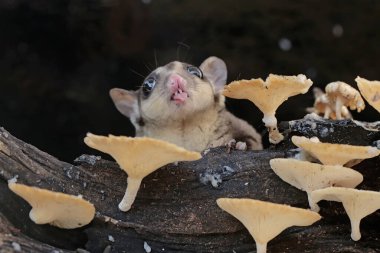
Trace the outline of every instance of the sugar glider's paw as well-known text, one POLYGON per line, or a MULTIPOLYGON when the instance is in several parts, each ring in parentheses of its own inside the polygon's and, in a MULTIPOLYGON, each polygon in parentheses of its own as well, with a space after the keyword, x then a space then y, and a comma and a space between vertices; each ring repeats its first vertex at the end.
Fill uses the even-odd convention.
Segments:
POLYGON ((229 140, 226 144, 225 143, 226 147, 234 148, 236 144, 236 140, 234 139, 229 140))
POLYGON ((246 142, 242 142, 240 141, 235 144, 235 149, 238 150, 243 150, 243 151, 247 150, 247 144, 246 142))
POLYGON ((227 147, 227 152, 229 153, 230 151, 235 149, 236 150, 247 150, 248 148, 247 144, 246 142, 238 141, 238 142, 234 139, 232 139, 228 142, 227 142, 225 146, 227 147))
POLYGON ((234 139, 232 139, 225 144, 225 145, 227 148, 227 153, 230 153, 231 151, 231 150, 235 149, 236 144, 236 140, 234 139))

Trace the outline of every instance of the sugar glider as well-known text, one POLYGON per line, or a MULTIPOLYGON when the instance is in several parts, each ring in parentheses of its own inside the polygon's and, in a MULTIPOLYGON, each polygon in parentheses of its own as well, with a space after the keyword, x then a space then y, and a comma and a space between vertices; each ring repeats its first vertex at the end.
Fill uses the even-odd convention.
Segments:
POLYGON ((156 69, 147 76, 138 90, 132 91, 116 88, 110 89, 110 95, 116 107, 121 113, 129 118, 136 130, 136 136, 145 136, 165 140, 190 150, 199 152, 211 147, 221 146, 226 144, 233 139, 247 144, 248 149, 258 150, 262 148, 261 137, 251 125, 229 113, 225 107, 225 97, 221 94, 227 79, 227 69, 224 61, 216 57, 209 57, 198 67, 183 62, 175 61, 169 63, 156 69))

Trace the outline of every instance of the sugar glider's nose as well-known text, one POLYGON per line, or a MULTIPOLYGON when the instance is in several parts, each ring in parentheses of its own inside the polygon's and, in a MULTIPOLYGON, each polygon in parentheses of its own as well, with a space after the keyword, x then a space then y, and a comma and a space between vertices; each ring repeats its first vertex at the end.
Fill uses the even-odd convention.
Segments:
POLYGON ((167 84, 169 88, 172 93, 177 92, 175 91, 180 90, 182 91, 186 90, 186 83, 187 83, 185 79, 179 75, 175 73, 174 73, 169 76, 168 82, 167 84))
POLYGON ((171 93, 171 100, 178 106, 184 104, 189 96, 189 95, 186 89, 186 85, 187 81, 184 78, 177 74, 174 73, 169 76, 168 83, 169 89, 171 93))

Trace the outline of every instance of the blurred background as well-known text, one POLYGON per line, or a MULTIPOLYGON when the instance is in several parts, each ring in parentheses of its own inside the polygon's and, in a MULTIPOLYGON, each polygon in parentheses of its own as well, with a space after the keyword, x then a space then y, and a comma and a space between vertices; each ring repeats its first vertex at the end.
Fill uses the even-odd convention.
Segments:
MULTIPOLYGON (((339 80, 344 81, 356 87, 354 80, 357 75, 373 80, 380 80, 380 1, 373 0, 287 1, 261 1, 145 0, 55 0, 0 0, 0 124, 14 135, 63 160, 70 162, 81 153, 94 153, 83 144, 83 138, 88 131, 99 134, 134 135, 134 130, 129 121, 116 110, 108 94, 109 89, 116 87, 128 89, 136 89, 150 70, 174 60, 179 60, 198 65, 209 56, 214 55, 224 59, 229 70, 228 81, 245 78, 265 78, 270 73, 291 75, 303 73, 313 80, 315 86, 323 87, 329 82, 339 80)), ((293 97, 280 107, 278 114, 279 121, 301 118, 305 115, 305 108, 313 104, 313 97, 310 91, 307 95, 293 97)), ((251 102, 239 100, 227 100, 227 106, 236 115, 245 119, 261 131, 265 130, 261 121, 262 115, 251 102)), ((356 119, 371 121, 380 120, 380 116, 367 104, 366 110, 359 114, 353 113, 356 119)))

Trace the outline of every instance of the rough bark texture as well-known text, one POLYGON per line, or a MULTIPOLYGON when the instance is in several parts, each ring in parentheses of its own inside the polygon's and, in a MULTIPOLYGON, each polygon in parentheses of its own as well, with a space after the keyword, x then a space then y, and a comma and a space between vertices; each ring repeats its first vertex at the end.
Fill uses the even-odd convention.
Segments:
MULTIPOLYGON (((287 138, 281 145, 262 151, 232 151, 228 153, 225 148, 211 149, 201 160, 194 162, 184 162, 177 165, 169 165, 158 170, 144 179, 136 200, 130 211, 126 213, 119 211, 117 205, 123 196, 126 186, 127 176, 115 162, 106 161, 94 156, 84 155, 77 159, 75 165, 62 162, 30 145, 14 137, 4 129, 0 129, 0 252, 17 252, 18 246, 25 252, 66 252, 82 249, 92 252, 144 252, 144 241, 150 246, 153 252, 255 252, 255 243, 247 231, 235 218, 218 208, 215 201, 220 197, 246 197, 286 204, 297 207, 308 208, 306 194, 282 181, 273 172, 269 166, 269 159, 292 156, 294 147, 289 141, 290 135, 318 136, 322 139, 336 142, 366 145, 372 145, 380 136, 379 132, 366 130, 349 121, 334 122, 306 119, 280 124, 287 138), (36 225, 27 217, 31 206, 8 190, 6 181, 18 175, 18 182, 75 195, 80 194, 96 206, 97 212, 95 219, 87 226, 73 230, 63 230, 47 225, 36 225), (222 179, 217 188, 205 179, 213 176, 222 179)), ((362 239, 358 242, 353 242, 350 238, 350 223, 340 203, 330 202, 321 202, 321 214, 324 218, 310 227, 294 227, 286 230, 268 244, 268 252, 378 252, 380 248, 380 218, 379 211, 363 219, 361 227, 362 239)), ((357 188, 376 190, 380 190, 380 158, 374 158, 363 162, 355 167, 364 175, 364 182, 357 188)))

